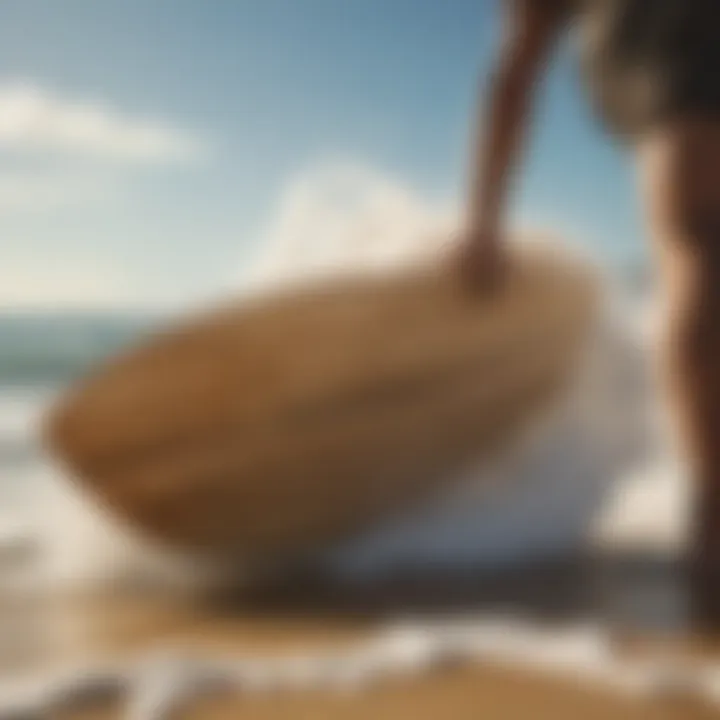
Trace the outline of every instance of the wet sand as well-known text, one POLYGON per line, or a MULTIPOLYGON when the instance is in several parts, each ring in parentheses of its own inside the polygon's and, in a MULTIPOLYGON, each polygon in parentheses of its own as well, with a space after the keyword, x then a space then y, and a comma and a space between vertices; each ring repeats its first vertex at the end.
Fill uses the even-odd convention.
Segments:
MULTIPOLYGON (((479 577, 476 573, 414 573, 372 586, 346 588, 306 574, 255 590, 192 598, 138 590, 113 591, 62 598, 49 591, 31 601, 5 593, 1 626, 23 636, 22 651, 3 653, 3 674, 86 662, 93 659, 131 657, 170 645, 229 657, 342 648, 366 638, 389 620, 409 615, 428 617, 456 612, 514 614, 557 622, 600 617, 616 628, 620 653, 672 652, 695 658, 720 659, 713 638, 690 630, 680 569, 672 562, 647 557, 568 562, 479 577)), ((184 718, 399 718, 477 718, 483 714, 495 718, 644 718, 696 720, 720 715, 719 711, 693 699, 639 701, 560 679, 546 679, 521 669, 503 670, 489 663, 472 667, 448 668, 352 693, 303 692, 266 697, 222 695, 193 704, 176 716, 184 718)), ((63 720, 100 720, 122 717, 122 706, 110 704, 63 716, 63 720)))
MULTIPOLYGON (((329 718, 340 720, 362 720, 373 718, 384 720, 401 720, 405 718, 471 720, 483 717, 517 720, 543 720, 551 718, 561 720, 605 720, 609 718, 621 718, 625 720, 700 720, 717 717, 717 711, 685 703, 650 705, 621 700, 557 682, 542 682, 530 676, 484 668, 480 670, 459 670, 439 676, 432 676, 353 696, 341 697, 312 693, 274 699, 240 698, 220 698, 200 702, 176 716, 184 720, 229 720, 233 718, 260 720, 322 720, 329 718)), ((61 720, 121 720, 123 709, 118 707, 62 716, 61 720)))

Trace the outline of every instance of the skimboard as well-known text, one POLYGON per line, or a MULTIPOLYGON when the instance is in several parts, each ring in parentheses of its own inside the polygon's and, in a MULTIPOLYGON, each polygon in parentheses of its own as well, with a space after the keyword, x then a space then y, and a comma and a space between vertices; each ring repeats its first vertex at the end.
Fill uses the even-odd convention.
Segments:
POLYGON ((427 502, 463 469, 502 450, 549 405, 571 380, 583 351, 597 305, 595 281, 584 264, 541 246, 520 247, 515 254, 505 287, 489 299, 464 290, 449 263, 421 261, 383 273, 312 281, 240 299, 178 323, 97 369, 68 392, 51 411, 47 424, 48 444, 80 484, 113 513, 140 532, 177 549, 260 558, 307 552, 356 534, 416 502, 427 502))

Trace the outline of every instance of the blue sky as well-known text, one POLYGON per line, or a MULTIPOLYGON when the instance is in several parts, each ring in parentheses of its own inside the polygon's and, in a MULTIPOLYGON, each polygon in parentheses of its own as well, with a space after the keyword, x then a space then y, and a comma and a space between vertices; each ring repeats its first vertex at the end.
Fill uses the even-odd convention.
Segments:
MULTIPOLYGON (((467 170, 467 150, 478 86, 496 45, 495 0, 215 0, 4 0, 0 5, 0 41, 3 75, 0 85, 0 266, 0 306, 86 303, 199 297, 240 274, 292 185, 326 163, 364 167, 429 204, 461 199, 467 170)), ((580 92, 570 49, 563 50, 544 91, 526 172, 518 189, 514 217, 543 225, 593 245, 609 258, 638 257, 643 251, 630 171, 624 159, 590 119, 580 92)))

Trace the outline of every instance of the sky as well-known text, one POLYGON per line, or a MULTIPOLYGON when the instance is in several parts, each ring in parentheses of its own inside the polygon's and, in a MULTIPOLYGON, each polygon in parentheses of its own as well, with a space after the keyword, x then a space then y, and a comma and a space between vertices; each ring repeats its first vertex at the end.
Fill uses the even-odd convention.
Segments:
MULTIPOLYGON (((343 233, 354 227, 380 228, 386 234, 419 227, 449 207, 461 207, 469 165, 469 149, 478 95, 497 47, 498 15, 494 0, 212 0, 2 0, 0 14, 0 310, 63 307, 122 307, 197 301, 234 287, 266 243, 289 242, 298 226, 305 235, 343 233)), ((578 78, 573 46, 562 47, 541 94, 529 153, 514 196, 513 223, 555 231, 615 262, 642 257, 644 251, 630 165, 589 114, 578 78)))

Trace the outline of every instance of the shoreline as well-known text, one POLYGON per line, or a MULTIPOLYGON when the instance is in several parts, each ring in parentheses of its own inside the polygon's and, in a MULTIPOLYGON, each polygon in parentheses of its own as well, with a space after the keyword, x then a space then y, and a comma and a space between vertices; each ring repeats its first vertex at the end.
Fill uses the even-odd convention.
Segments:
MULTIPOLYGON (((651 629, 637 621, 650 619, 647 614, 621 622, 611 616, 613 608, 638 609, 627 597, 644 602, 654 595, 661 610, 682 588, 681 568, 674 559, 633 555, 603 559, 604 593, 598 593, 598 558, 580 558, 501 573, 492 578, 484 575, 405 577, 383 585, 338 587, 315 577, 293 577, 252 592, 180 597, 147 590, 121 593, 114 590, 61 597, 46 589, 35 604, 20 603, 3 614, 7 623, 34 628, 39 642, 35 652, 2 673, 5 687, 16 672, 37 673, 36 681, 52 667, 72 677, 77 699, 96 682, 114 681, 115 693, 135 697, 157 672, 167 674, 185 706, 208 703, 217 715, 200 714, 196 717, 278 717, 296 701, 310 710, 340 704, 349 717, 364 717, 387 702, 415 716, 433 717, 418 699, 430 694, 432 707, 454 706, 467 713, 482 706, 511 717, 531 717, 532 704, 519 706, 508 687, 557 708, 602 707, 623 711, 622 717, 653 717, 657 702, 668 692, 691 719, 707 716, 692 714, 698 688, 687 678, 717 676, 720 660, 710 637, 690 632, 685 615, 659 616, 651 629), (223 672, 250 668, 249 661, 264 669, 267 688, 209 689, 184 698, 184 684, 209 673, 219 681, 223 672), (356 668, 363 649, 374 648, 374 662, 338 695, 331 668, 356 668), (464 638, 465 655, 448 665, 439 640, 455 627, 455 641, 464 638), (323 668, 326 674, 304 688, 293 686, 288 668, 323 668), (526 714, 506 715, 511 707, 526 714)), ((118 717, 118 697, 97 703, 94 718, 118 717)))

